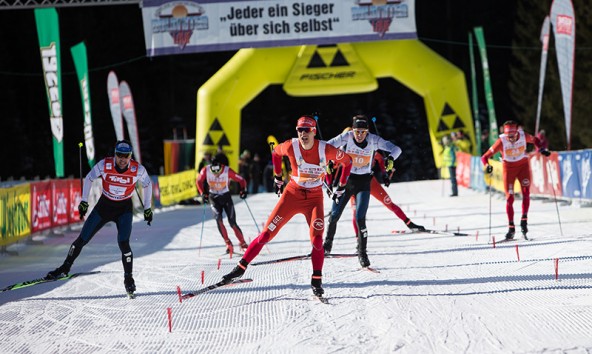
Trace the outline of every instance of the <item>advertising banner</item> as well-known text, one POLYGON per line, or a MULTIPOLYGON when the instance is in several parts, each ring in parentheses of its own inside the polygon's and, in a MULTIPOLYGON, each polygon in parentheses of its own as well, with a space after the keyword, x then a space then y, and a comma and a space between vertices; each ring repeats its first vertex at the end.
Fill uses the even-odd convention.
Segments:
POLYGON ((14 187, 6 188, 0 188, 0 247, 15 242, 31 233, 30 188, 30 184, 26 183, 14 187))
POLYGON ((573 78, 575 55, 575 46, 576 26, 573 5, 571 0, 553 0, 551 7, 551 13, 550 17, 553 28, 558 67, 561 85, 567 141, 568 150, 571 150, 571 125, 573 78))
POLYGON ((52 200, 53 204, 52 217, 52 222, 53 226, 59 226, 68 225, 70 218, 69 212, 70 202, 70 182, 67 180, 51 180, 52 188, 52 200))
POLYGON ((119 92, 121 100, 122 106, 122 111, 126 124, 133 150, 135 160, 141 163, 140 143, 138 134, 137 123, 134 104, 133 99, 130 88, 126 81, 122 81, 119 86, 119 92))
POLYGON ((79 181, 74 179, 68 179, 69 185, 69 223, 76 223, 81 221, 79 216, 78 207, 80 203, 81 199, 81 188, 79 181))
POLYGON ((529 161, 531 172, 531 186, 530 190, 532 194, 536 194, 559 197, 563 195, 561 184, 561 180, 559 160, 557 153, 553 153, 548 158, 538 153, 533 153, 529 155, 529 161))
POLYGON ((478 191, 486 191, 486 186, 484 178, 484 174, 483 167, 480 157, 476 156, 471 156, 471 188, 478 191))
POLYGON ((164 174, 167 175, 194 168, 195 156, 195 139, 185 139, 183 140, 164 140, 163 144, 164 146, 164 174))
POLYGON ((50 123, 53 139, 53 152, 56 177, 64 177, 63 137, 62 94, 61 68, 60 55, 60 38, 58 16, 55 8, 34 9, 38 34, 43 73, 47 92, 50 117, 50 123))
POLYGON ((459 186, 470 187, 470 183, 471 175, 470 177, 471 169, 471 155, 467 153, 457 152, 456 157, 457 162, 456 173, 457 183, 459 186))
POLYGON ((116 134, 116 138, 118 141, 124 139, 124 132, 123 121, 120 102, 119 82, 116 75, 113 71, 110 71, 108 75, 107 84, 107 91, 109 99, 109 104, 113 122, 114 128, 116 134))
POLYGON ((586 150, 581 152, 581 161, 579 165, 579 172, 581 184, 582 198, 592 200, 592 150, 586 150))
POLYGON ((315 45, 401 39, 417 39, 415 19, 415 0, 335 0, 329 1, 307 0, 294 1, 274 0, 251 0, 183 1, 145 0, 142 4, 142 11, 146 50, 148 56, 217 51, 227 51, 246 48, 278 47, 311 44, 315 45))
POLYGON ((70 48, 76 70, 81 93, 84 120, 83 129, 84 133, 86 154, 89 165, 92 169, 95 163, 95 150, 93 134, 91 110, 91 105, 89 83, 88 72, 87 53, 85 44, 82 42, 70 48))
POLYGON ((167 176, 159 176, 158 179, 160 202, 163 206, 171 205, 184 200, 190 199, 197 196, 196 177, 198 173, 194 170, 190 170, 167 176))
POLYGON ((564 197, 575 198, 581 198, 581 184, 580 169, 578 165, 581 159, 581 150, 576 152, 558 152, 558 159, 560 163, 561 183, 564 197))
POLYGON ((31 198, 31 232, 33 233, 53 227, 52 226, 52 185, 50 181, 45 181, 41 182, 35 182, 30 184, 31 198))

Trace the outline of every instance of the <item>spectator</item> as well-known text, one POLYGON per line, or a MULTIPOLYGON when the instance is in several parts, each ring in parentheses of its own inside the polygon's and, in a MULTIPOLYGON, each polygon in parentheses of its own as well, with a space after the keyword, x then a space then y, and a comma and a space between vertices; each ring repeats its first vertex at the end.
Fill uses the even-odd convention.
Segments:
POLYGON ((442 154, 442 164, 443 168, 447 168, 449 172, 451 184, 451 197, 454 197, 458 196, 458 190, 456 176, 456 166, 457 164, 456 159, 456 155, 457 147, 452 142, 450 137, 447 135, 442 138, 443 149, 442 154))
POLYGON ((261 164, 261 160, 259 154, 255 153, 253 157, 253 160, 250 166, 250 171, 249 175, 250 179, 249 191, 251 194, 255 194, 259 192, 259 190, 261 183, 262 175, 261 164))
POLYGON ((210 165, 212 160, 212 153, 208 151, 204 153, 204 156, 199 165, 198 170, 199 171, 201 171, 203 167, 210 165))

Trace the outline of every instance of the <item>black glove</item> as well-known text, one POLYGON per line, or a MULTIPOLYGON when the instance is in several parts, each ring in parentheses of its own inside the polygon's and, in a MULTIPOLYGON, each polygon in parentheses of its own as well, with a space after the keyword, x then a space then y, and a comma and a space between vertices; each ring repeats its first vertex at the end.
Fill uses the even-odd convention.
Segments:
POLYGON ((282 194, 284 187, 284 182, 282 178, 282 176, 274 176, 275 189, 275 193, 279 196, 278 197, 282 194))
POLYGON ((392 170, 393 170, 394 166, 394 158, 390 155, 389 155, 386 160, 385 165, 386 170, 389 175, 392 170))
POLYGON ((149 208, 144 210, 144 220, 148 222, 146 223, 150 226, 153 219, 153 213, 151 209, 152 208, 149 208))
POLYGON ((332 198, 335 203, 339 204, 340 199, 344 193, 345 191, 345 186, 338 186, 338 188, 333 192, 333 196, 332 198))
POLYGON ((485 170, 486 173, 491 174, 493 170, 493 166, 492 166, 488 164, 487 163, 485 170))
POLYGON ((386 173, 383 173, 382 175, 383 181, 383 185, 384 183, 385 187, 389 187, 390 183, 391 183, 390 178, 390 174, 386 173))
POLYGON ((79 215, 81 221, 86 214, 88 210, 89 205, 87 202, 83 201, 81 201, 78 206, 79 215))
POLYGON ((203 193, 202 194, 202 202, 205 204, 209 204, 209 193, 205 192, 203 193))
POLYGON ((546 157, 550 156, 551 152, 549 150, 545 149, 542 149, 538 151, 542 154, 542 155, 546 157))
POLYGON ((243 189, 239 191, 239 196, 241 199, 245 199, 247 197, 247 193, 246 189, 243 189))

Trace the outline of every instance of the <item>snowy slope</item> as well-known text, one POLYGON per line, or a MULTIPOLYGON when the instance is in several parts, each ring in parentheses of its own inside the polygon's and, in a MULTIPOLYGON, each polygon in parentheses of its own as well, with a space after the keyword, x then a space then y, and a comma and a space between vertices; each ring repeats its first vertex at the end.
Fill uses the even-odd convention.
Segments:
MULTIPOLYGON (((324 280, 329 306, 314 300, 310 288, 311 262, 307 260, 267 265, 251 265, 244 276, 254 282, 215 290, 179 303, 177 288, 191 292, 200 288, 202 271, 207 285, 216 282, 239 261, 222 255, 225 247, 208 210, 202 232, 203 207, 184 207, 156 214, 152 227, 136 222, 132 241, 138 297, 130 301, 124 294, 122 269, 113 226, 105 227, 83 251, 72 271, 101 271, 68 281, 43 284, 0 294, 0 353, 272 353, 283 352, 408 353, 524 353, 581 353, 592 352, 592 210, 540 200, 532 201, 529 217, 531 240, 489 245, 490 233, 499 240, 506 231, 505 202, 499 195, 490 195, 462 189, 460 198, 442 197, 449 188, 437 180, 390 185, 389 194, 415 222, 433 229, 465 232, 470 236, 453 236, 449 234, 393 234, 392 230, 405 230, 404 224, 374 199, 368 211, 369 258, 380 274, 359 270, 357 258, 325 259, 324 280), (172 311, 172 332, 168 328, 167 307, 172 311)), ((21 280, 36 278, 59 265, 77 234, 71 231, 63 237, 46 237, 43 245, 13 246, 20 256, 0 255, 0 288, 21 280)), ((302 216, 295 217, 253 262, 310 253, 308 229, 302 216)), ((253 238, 278 199, 274 194, 260 194, 246 199, 258 224, 254 223, 244 202, 236 200, 238 222, 247 238, 253 238)), ((355 240, 351 224, 351 212, 346 210, 338 227, 333 253, 354 253, 355 240)), ((516 218, 520 215, 520 200, 515 202, 516 218)))

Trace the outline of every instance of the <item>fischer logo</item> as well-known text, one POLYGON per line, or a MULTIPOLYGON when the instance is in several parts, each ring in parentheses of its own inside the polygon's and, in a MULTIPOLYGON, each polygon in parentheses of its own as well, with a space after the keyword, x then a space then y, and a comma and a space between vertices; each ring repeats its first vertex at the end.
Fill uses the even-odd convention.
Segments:
POLYGON ((300 80, 303 81, 307 80, 310 81, 326 80, 339 79, 344 79, 351 78, 355 77, 356 71, 344 71, 340 72, 336 72, 310 73, 300 75, 300 80))
POLYGON ((123 184, 128 184, 131 182, 130 178, 126 178, 119 176, 109 176, 109 181, 113 182, 117 182, 123 184))

